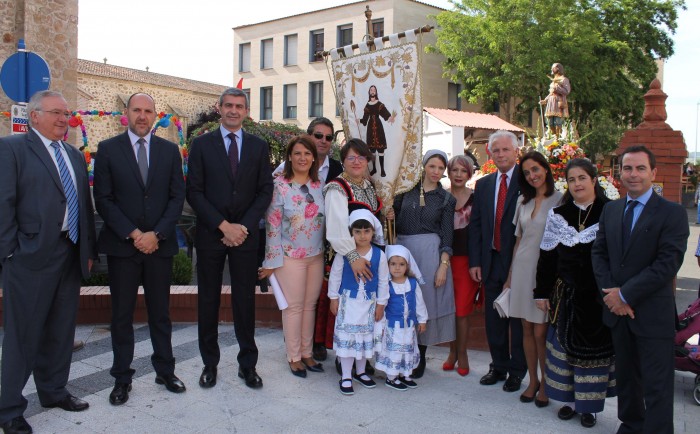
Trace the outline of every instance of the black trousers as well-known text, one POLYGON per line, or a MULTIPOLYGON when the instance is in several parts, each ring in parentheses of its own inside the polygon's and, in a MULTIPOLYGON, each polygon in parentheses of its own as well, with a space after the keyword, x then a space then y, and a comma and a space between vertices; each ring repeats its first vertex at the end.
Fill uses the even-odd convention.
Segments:
POLYGON ((502 262, 502 258, 498 252, 492 250, 491 268, 488 276, 483 276, 485 288, 485 324, 487 339, 492 360, 490 367, 500 373, 507 373, 523 378, 526 372, 526 362, 523 347, 523 332, 521 320, 517 318, 501 318, 493 306, 494 301, 500 294, 509 271, 502 262))
POLYGON ((154 352, 151 358, 154 369, 158 375, 173 375, 175 365, 171 342, 172 326, 169 314, 169 300, 173 258, 138 253, 129 257, 108 256, 108 268, 112 308, 111 333, 114 359, 110 373, 118 383, 130 384, 135 371, 130 367, 134 353, 134 341, 133 318, 139 285, 143 284, 151 340, 154 352))
POLYGON ((13 258, 6 259, 3 264, 3 318, 4 334, 0 383, 0 423, 4 423, 23 414, 27 407, 27 401, 21 393, 29 377, 33 373, 39 399, 42 405, 52 404, 65 398, 69 393, 66 389, 70 370, 80 289, 80 268, 78 247, 64 237, 58 244, 48 265, 40 270, 28 269, 25 264, 13 258))
POLYGON ((235 333, 240 348, 237 360, 241 368, 252 368, 257 364, 258 350, 255 341, 255 288, 257 277, 257 258, 255 250, 241 250, 235 247, 212 250, 197 249, 198 307, 198 328, 200 353, 204 364, 208 366, 217 366, 220 360, 220 350, 218 342, 218 329, 220 301, 222 286, 222 278, 225 261, 228 257, 231 286, 231 298, 235 333))

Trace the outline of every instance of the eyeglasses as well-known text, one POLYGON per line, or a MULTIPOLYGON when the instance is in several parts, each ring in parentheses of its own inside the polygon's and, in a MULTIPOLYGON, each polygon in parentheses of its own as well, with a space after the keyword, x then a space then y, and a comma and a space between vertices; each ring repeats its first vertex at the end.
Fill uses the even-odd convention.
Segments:
POLYGON ((356 161, 361 163, 366 162, 368 161, 367 157, 363 156, 348 156, 344 159, 348 162, 351 163, 355 163, 356 161))
POLYGON ((320 140, 325 137, 325 141, 332 142, 334 137, 332 134, 330 134, 324 136, 322 133, 316 132, 312 134, 316 139, 320 140))
POLYGON ((305 195, 305 199, 307 203, 314 203, 315 201, 312 195, 311 195, 307 185, 302 185, 300 188, 301 193, 305 195))
POLYGON ((69 119, 72 115, 72 113, 67 111, 65 112, 59 110, 55 110, 47 111, 39 109, 36 109, 35 111, 47 113, 57 117, 62 116, 66 119, 69 119))

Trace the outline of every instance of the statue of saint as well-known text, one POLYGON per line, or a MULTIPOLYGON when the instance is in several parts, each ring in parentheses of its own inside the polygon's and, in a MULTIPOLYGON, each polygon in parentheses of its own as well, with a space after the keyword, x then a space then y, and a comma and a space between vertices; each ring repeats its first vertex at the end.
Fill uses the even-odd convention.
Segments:
POLYGON ((567 97, 571 90, 569 79, 564 76, 564 68, 562 64, 558 63, 554 63, 551 68, 552 76, 548 76, 551 80, 548 96, 539 103, 545 106, 545 116, 550 132, 556 136, 561 134, 564 119, 569 117, 567 97))
MULTIPOLYGON (((384 153, 387 148, 387 141, 381 119, 393 124, 394 120, 394 116, 390 113, 384 104, 379 100, 376 86, 371 85, 368 92, 369 98, 364 110, 363 116, 360 121, 366 128, 366 142, 373 154, 378 154, 379 163, 381 172, 380 176, 385 178, 386 174, 384 168, 384 153)), ((376 160, 372 162, 371 176, 377 172, 376 160)))

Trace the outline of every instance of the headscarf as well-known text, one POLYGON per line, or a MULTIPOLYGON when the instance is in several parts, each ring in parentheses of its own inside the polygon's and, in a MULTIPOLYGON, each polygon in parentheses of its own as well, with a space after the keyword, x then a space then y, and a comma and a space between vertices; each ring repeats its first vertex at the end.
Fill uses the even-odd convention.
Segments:
POLYGON ((422 274, 417 264, 410 251, 405 247, 401 245, 387 245, 385 251, 387 259, 389 259, 394 256, 398 256, 404 258, 409 265, 409 270, 415 277, 420 284, 424 285, 426 283, 423 279, 422 274))
POLYGON ((366 220, 373 226, 374 230, 374 235, 372 241, 374 243, 381 246, 385 245, 383 234, 383 228, 379 220, 367 209, 362 208, 352 211, 349 216, 349 227, 351 227, 353 223, 359 220, 366 220))

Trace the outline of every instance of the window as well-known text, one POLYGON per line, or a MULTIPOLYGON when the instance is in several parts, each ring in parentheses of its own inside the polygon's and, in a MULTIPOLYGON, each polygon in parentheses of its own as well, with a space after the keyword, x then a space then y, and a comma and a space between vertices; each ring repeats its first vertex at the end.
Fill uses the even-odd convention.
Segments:
POLYGON ((260 69, 269 69, 273 67, 273 40, 271 39, 261 40, 260 69))
POLYGON ((284 38, 284 65, 287 66, 293 65, 297 65, 297 55, 298 37, 296 33, 292 35, 286 35, 284 38))
POLYGON ((251 92, 250 88, 246 88, 248 89, 242 89, 242 91, 246 94, 248 103, 249 106, 251 102, 251 92))
POLYGON ((260 90, 260 120, 268 120, 272 119, 272 87, 262 87, 260 90))
POLYGON ((323 81, 319 82, 309 82, 309 117, 323 117, 323 81))
POLYGON ((374 38, 383 37, 384 35, 384 20, 382 19, 378 19, 371 22, 371 26, 372 34, 374 38))
POLYGON ((457 110, 461 110, 461 99, 459 96, 461 89, 461 85, 454 83, 448 83, 448 109, 457 110))
POLYGON ((338 26, 337 45, 339 47, 343 47, 347 45, 352 45, 352 32, 353 28, 351 23, 346 25, 338 26))
POLYGON ((288 84, 284 86, 283 99, 284 97, 283 105, 284 109, 283 116, 286 119, 297 119, 297 84, 288 84))
POLYGON ((321 28, 321 30, 310 31, 310 46, 309 61, 314 62, 323 60, 323 58, 320 54, 317 55, 318 52, 324 51, 324 32, 321 28))
POLYGON ((249 43, 245 43, 243 44, 239 44, 239 72, 250 72, 250 66, 251 44, 249 43))

